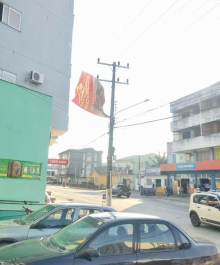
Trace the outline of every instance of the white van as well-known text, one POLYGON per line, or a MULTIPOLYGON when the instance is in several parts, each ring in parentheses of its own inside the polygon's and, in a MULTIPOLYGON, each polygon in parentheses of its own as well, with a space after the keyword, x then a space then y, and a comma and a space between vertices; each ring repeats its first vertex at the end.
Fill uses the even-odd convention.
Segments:
POLYGON ((190 204, 189 215, 193 226, 198 227, 202 224, 201 223, 207 224, 215 226, 220 227, 220 192, 213 192, 209 191, 211 192, 201 192, 192 194, 190 200, 190 204))

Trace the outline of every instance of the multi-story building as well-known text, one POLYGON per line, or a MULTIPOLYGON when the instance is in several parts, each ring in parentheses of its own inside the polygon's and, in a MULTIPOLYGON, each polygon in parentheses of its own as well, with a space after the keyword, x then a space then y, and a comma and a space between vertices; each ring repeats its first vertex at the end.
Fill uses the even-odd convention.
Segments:
POLYGON ((220 187, 220 81, 218 83, 182 98, 175 101, 170 104, 170 110, 173 115, 173 120, 171 123, 171 130, 173 133, 173 142, 167 143, 168 164, 164 165, 161 165, 161 174, 167 174, 169 185, 174 187, 174 193, 177 192, 179 187, 183 186, 184 192, 193 193, 195 188, 199 187, 203 190, 207 190, 209 186, 214 190, 220 187))
POLYGON ((92 148, 86 148, 82 149, 70 149, 63 152, 59 153, 59 158, 62 159, 66 159, 70 162, 66 165, 59 166, 59 170, 58 173, 59 177, 65 178, 69 178, 70 177, 73 181, 77 181, 78 178, 84 178, 89 177, 91 172, 93 168, 97 167, 102 166, 102 151, 97 151, 92 148))
POLYGON ((127 185, 133 189, 138 190, 141 182, 140 175, 140 169, 144 167, 148 167, 153 165, 152 158, 153 160, 156 154, 152 153, 151 154, 141 155, 136 155, 119 159, 117 159, 118 177, 117 183, 123 183, 127 185))
MULTIPOLYGON (((0 142, 0 162, 1 166, 0 187, 1 199, 7 201, 32 201, 43 204, 45 200, 45 189, 47 170, 48 147, 56 141, 57 137, 65 133, 68 129, 68 110, 71 67, 71 56, 74 0, 66 0, 62 1, 56 0, 40 0, 34 1, 24 0, 20 1, 10 0, 0 0, 0 30, 1 34, 0 43, 0 112, 4 114, 0 122, 1 133, 0 142), (10 162, 12 166, 19 166, 19 175, 16 180, 8 179, 8 175, 14 172, 12 167, 11 173, 7 173, 7 166, 10 162)), ((1 215, 6 208, 8 215, 12 216, 7 205, 1 205, 1 215)), ((18 211, 22 209, 22 205, 9 205, 18 211)))
MULTIPOLYGON (((0 79, 14 83, 25 88, 26 91, 35 95, 32 91, 26 89, 27 88, 52 97, 52 107, 50 128, 51 134, 50 144, 52 145, 60 135, 63 135, 68 129, 68 116, 69 94, 71 71, 71 57, 72 39, 73 17, 73 10, 74 0, 67 0, 63 1, 55 0, 22 1, 8 0, 0 1, 0 29, 2 38, 0 38, 0 79)), ((31 97, 42 97, 38 94, 31 97)), ((1 86, 6 85, 2 81, 1 86)))

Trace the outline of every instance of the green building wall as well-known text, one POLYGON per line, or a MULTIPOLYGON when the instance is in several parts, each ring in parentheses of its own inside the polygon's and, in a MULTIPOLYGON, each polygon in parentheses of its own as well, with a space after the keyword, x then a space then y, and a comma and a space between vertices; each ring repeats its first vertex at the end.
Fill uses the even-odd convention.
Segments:
POLYGON ((28 179, 4 177, 0 177, 0 220, 5 219, 10 219, 17 215, 17 216, 25 214, 22 206, 28 207, 30 209, 35 210, 41 206, 37 205, 27 205, 20 203, 16 204, 13 202, 26 201, 35 201, 40 204, 44 204, 45 196, 48 152, 50 136, 50 126, 52 102, 52 98, 51 97, 17 85, 0 80, 0 150, 0 159, 8 159, 26 161, 38 163, 42 163, 41 175, 41 179, 28 179))

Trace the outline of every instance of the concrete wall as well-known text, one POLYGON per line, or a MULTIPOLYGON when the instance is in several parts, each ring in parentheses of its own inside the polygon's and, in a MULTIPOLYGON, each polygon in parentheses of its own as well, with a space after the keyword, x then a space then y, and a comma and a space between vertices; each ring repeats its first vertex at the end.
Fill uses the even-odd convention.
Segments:
POLYGON ((71 54, 72 38, 73 16, 73 4, 74 0, 39 0, 35 1, 25 0, 20 1, 12 0, 4 0, 5 3, 22 13, 21 18, 21 31, 18 31, 0 22, 0 30, 1 34, 0 43, 0 68, 13 73, 17 75, 17 83, 28 88, 53 96, 53 101, 51 123, 51 127, 57 128, 66 131, 68 130, 68 111, 69 93, 71 70, 71 54), (29 82, 30 71, 34 70, 44 74, 45 80, 43 84, 37 85, 29 82))
POLYGON ((191 127, 198 126, 201 124, 210 123, 208 122, 216 121, 220 120, 220 108, 216 108, 212 109, 204 111, 201 113, 182 119, 175 121, 171 123, 171 131, 174 132, 180 131, 191 127))
POLYGON ((220 82, 217 83, 212 85, 204 89, 200 90, 185 97, 179 99, 175 101, 170 104, 170 109, 171 113, 179 112, 180 111, 192 105, 199 103, 200 101, 204 101, 209 99, 220 95, 220 82))
POLYGON ((168 154, 185 151, 200 149, 205 148, 220 146, 220 133, 216 133, 206 136, 200 136, 198 137, 185 139, 168 143, 167 144, 167 150, 168 154))
MULTIPOLYGON (((0 179, 0 200, 29 201, 37 201, 44 204, 45 196, 45 188, 47 173, 47 167, 48 149, 50 134, 51 104, 52 98, 48 96, 34 92, 25 88, 6 82, 0 80, 0 112, 2 113, 0 121, 1 134, 0 141, 0 159, 8 159, 42 163, 41 180, 21 179, 2 177, 0 179)), ((22 209, 22 205, 8 205, 0 204, 0 210, 9 209, 22 209)), ((33 210, 34 206, 29 207, 33 210)))

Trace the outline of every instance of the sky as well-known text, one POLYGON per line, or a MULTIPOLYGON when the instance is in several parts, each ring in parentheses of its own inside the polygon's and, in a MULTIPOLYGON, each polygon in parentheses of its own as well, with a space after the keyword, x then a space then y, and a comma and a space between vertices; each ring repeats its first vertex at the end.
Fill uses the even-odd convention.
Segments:
MULTIPOLYGON (((90 147, 103 152, 103 162, 106 162, 108 146, 108 135, 100 136, 108 132, 108 119, 96 116, 81 109, 71 102, 75 94, 75 89, 82 71, 104 79, 112 80, 112 69, 108 66, 97 64, 98 57, 102 62, 111 64, 120 61, 121 65, 130 65, 129 69, 117 69, 116 78, 123 82, 129 79, 129 85, 117 85, 115 93, 116 112, 149 98, 149 101, 124 111, 115 116, 116 122, 116 127, 149 121, 153 121, 171 116, 168 103, 220 81, 219 67, 220 55, 219 49, 220 45, 219 31, 220 27, 220 0, 92 0, 74 0, 74 21, 72 45, 72 75, 70 85, 69 120, 69 131, 59 138, 56 144, 49 148, 49 158, 58 158, 58 153, 68 149, 80 149, 84 147, 90 147)), ((150 153, 167 152, 167 142, 172 142, 172 134, 170 130, 171 118, 161 121, 156 121, 137 126, 114 128, 114 145, 117 158, 150 153)), ((103 110, 110 115, 111 83, 101 82, 105 89, 106 102, 103 110)))

